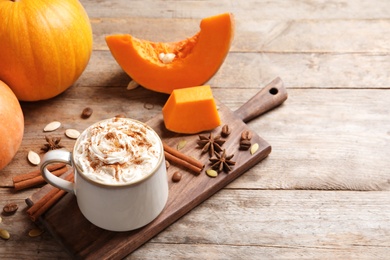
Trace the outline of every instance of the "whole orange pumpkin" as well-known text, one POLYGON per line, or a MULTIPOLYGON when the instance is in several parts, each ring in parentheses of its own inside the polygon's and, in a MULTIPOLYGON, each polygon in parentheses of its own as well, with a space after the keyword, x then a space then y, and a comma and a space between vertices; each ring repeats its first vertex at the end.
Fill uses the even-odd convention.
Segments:
POLYGON ((49 99, 61 93, 71 86, 79 77, 85 69, 89 61, 93 42, 91 25, 87 13, 78 0, 0 0, 0 80, 4 81, 13 91, 19 100, 28 101, 33 101, 49 99))
POLYGON ((0 81, 0 137, 0 170, 10 163, 13 158, 17 152, 21 144, 23 136, 24 130, 24 118, 22 110, 18 100, 12 91, 4 82, 0 81))

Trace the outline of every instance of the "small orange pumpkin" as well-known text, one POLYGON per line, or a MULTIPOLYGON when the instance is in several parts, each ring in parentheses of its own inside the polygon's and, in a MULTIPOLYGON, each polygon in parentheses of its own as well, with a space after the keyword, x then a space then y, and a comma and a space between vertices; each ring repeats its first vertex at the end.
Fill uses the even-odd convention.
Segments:
POLYGON ((19 100, 28 101, 44 100, 55 96, 63 92, 77 80, 86 67, 92 51, 92 29, 86 12, 78 0, 0 0, 0 77, 13 91, 19 100))
POLYGON ((17 152, 21 144, 24 132, 24 118, 22 110, 18 100, 12 91, 4 82, 0 81, 0 137, 0 170, 10 163, 13 158, 17 152))
POLYGON ((190 38, 177 42, 168 43, 152 42, 135 38, 128 34, 124 34, 110 35, 106 37, 106 42, 113 56, 121 67, 133 80, 144 87, 158 92, 171 93, 174 89, 190 87, 202 85, 212 77, 219 69, 229 51, 234 35, 234 19, 232 13, 225 13, 203 19, 200 24, 200 31, 190 38))

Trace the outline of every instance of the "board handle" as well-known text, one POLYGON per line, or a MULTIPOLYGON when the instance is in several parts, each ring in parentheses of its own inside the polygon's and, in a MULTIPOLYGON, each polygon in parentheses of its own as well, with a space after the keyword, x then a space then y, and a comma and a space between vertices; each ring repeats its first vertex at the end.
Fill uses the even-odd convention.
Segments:
POLYGON ((255 118, 276 107, 282 104, 286 100, 288 96, 282 80, 278 77, 277 77, 254 96, 234 112, 235 115, 239 117, 242 121, 246 123, 255 118))

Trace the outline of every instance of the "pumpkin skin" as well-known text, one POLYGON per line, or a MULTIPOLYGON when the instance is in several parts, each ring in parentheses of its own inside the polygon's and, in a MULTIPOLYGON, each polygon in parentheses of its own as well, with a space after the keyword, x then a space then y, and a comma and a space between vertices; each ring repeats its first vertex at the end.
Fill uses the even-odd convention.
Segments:
POLYGON ((142 86, 151 90, 169 94, 175 89, 191 87, 202 85, 206 82, 218 71, 229 51, 234 35, 234 17, 230 12, 218 15, 209 17, 202 20, 200 24, 200 31, 191 37, 181 41, 168 43, 152 42, 135 38, 128 34, 118 34, 106 36, 106 42, 113 56, 117 62, 128 75, 135 81, 142 86), (162 53, 171 53, 175 54, 175 58, 170 63, 165 63, 158 57, 162 53))
POLYGON ((24 130, 24 118, 23 113, 21 107, 17 98, 12 91, 4 82, 0 81, 0 136, 2 136, 0 139, 0 170, 10 163, 13 158, 17 152, 21 144, 23 138, 24 130))
POLYGON ((81 4, 76 0, 0 0, 0 80, 4 81, 13 91, 19 100, 26 101, 33 101, 49 99, 61 93, 71 86, 80 76, 88 64, 92 50, 92 29, 86 12, 81 4))

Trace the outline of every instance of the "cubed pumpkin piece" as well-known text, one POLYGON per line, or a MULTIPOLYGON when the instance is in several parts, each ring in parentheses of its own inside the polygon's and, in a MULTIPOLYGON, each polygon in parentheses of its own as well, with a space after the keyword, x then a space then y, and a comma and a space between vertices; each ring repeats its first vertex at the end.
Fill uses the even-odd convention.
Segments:
POLYGON ((213 129, 221 124, 220 117, 209 85, 200 86, 173 90, 162 110, 165 126, 169 130, 177 133, 192 134, 198 133, 204 131, 213 129))

